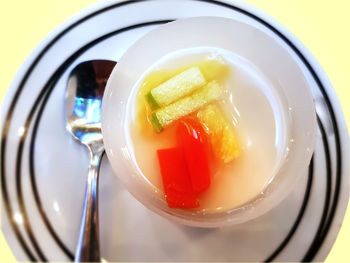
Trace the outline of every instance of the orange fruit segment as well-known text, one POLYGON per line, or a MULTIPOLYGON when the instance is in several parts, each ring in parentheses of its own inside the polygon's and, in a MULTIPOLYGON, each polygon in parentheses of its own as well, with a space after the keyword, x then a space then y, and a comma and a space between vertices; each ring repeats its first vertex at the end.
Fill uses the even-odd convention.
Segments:
POLYGON ((232 124, 226 120, 224 115, 220 108, 215 104, 211 104, 198 111, 197 116, 204 129, 209 136, 212 147, 214 154, 217 158, 221 160, 225 163, 229 163, 234 159, 240 156, 241 150, 239 140, 237 135, 232 124))

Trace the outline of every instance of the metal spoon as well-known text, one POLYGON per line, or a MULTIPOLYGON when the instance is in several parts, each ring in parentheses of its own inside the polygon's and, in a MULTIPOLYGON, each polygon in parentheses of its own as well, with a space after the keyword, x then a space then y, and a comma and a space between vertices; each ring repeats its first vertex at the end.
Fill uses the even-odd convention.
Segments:
POLYGON ((98 211, 98 176, 100 163, 104 150, 101 129, 101 108, 102 98, 107 80, 116 62, 105 60, 91 60, 80 64, 75 67, 70 74, 67 86, 66 103, 67 124, 66 128, 72 134, 75 139, 79 141, 88 148, 90 156, 90 160, 81 224, 77 248, 75 258, 75 262, 100 262, 98 211))

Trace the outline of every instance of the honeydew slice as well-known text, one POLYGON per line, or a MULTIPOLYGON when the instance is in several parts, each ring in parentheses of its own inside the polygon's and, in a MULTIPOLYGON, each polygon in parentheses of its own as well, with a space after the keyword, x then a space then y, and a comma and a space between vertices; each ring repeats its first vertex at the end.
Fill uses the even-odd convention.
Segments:
POLYGON ((183 97, 190 94, 197 89, 206 84, 206 80, 201 72, 198 67, 192 67, 171 78, 150 91, 146 96, 146 99, 152 110, 154 110, 170 104, 183 97))
POLYGON ((159 133, 166 126, 170 124, 174 121, 191 113, 196 111, 207 104, 217 99, 222 95, 223 89, 221 85, 215 81, 208 82, 208 84, 192 93, 192 94, 177 101, 165 107, 154 112, 151 117, 151 122, 155 130, 159 133))

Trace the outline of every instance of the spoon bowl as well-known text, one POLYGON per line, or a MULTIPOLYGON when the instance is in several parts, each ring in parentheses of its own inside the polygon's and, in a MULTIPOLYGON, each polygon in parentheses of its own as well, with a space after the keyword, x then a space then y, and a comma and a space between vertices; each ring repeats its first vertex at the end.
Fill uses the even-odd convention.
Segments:
POLYGON ((108 60, 94 60, 84 62, 76 66, 71 73, 68 81, 67 90, 67 99, 71 102, 73 101, 73 110, 69 110, 71 103, 67 103, 67 129, 73 136, 76 139, 88 147, 97 147, 96 143, 103 147, 101 128, 101 107, 103 94, 107 80, 112 70, 116 63, 108 60))

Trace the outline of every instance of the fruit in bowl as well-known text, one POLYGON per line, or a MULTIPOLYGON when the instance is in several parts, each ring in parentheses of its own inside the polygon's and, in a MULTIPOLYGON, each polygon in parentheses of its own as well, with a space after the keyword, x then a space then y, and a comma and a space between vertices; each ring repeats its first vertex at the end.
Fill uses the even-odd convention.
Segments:
POLYGON ((249 64, 236 57, 218 49, 202 47, 191 51, 182 50, 160 63, 153 66, 134 90, 134 100, 129 103, 134 107, 130 123, 131 141, 137 164, 145 177, 154 186, 167 202, 168 207, 210 213, 231 210, 249 201, 262 192, 274 175, 273 170, 278 150, 274 144, 276 129, 276 121, 271 105, 277 98, 267 98, 248 70, 249 64), (264 116, 241 106, 246 104, 253 100, 264 116), (264 122, 258 121, 263 117, 264 122), (260 142, 263 137, 265 142, 260 142))

